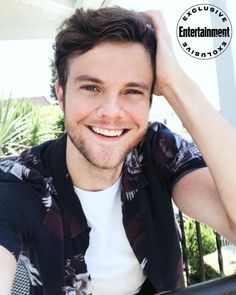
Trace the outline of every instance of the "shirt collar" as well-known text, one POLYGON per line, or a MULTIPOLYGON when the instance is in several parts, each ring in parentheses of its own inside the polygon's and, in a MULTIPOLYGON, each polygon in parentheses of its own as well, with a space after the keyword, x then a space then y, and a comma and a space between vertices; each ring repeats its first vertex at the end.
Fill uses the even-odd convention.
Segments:
POLYGON ((72 181, 67 168, 66 161, 66 152, 67 136, 66 134, 54 142, 50 145, 46 160, 48 161, 54 182, 55 187, 57 192, 57 202, 60 208, 64 222, 65 234, 71 238, 76 236, 84 231, 88 229, 88 224, 80 203, 76 194, 73 187, 72 181))
POLYGON ((123 196, 125 195, 127 199, 128 199, 140 189, 148 185, 148 181, 145 175, 144 175, 142 167, 145 166, 143 153, 141 152, 140 151, 139 147, 135 147, 134 149, 130 151, 126 158, 123 168, 122 175, 122 185, 124 193, 123 196))

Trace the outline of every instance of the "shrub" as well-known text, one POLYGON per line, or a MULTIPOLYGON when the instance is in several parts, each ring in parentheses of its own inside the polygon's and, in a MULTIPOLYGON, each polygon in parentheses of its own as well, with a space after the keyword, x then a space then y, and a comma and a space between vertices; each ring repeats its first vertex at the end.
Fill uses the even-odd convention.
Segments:
MULTIPOLYGON (((190 283, 196 283, 201 281, 200 272, 200 264, 198 248, 196 229, 195 221, 190 218, 185 223, 186 243, 187 249, 188 261, 190 268, 190 283)), ((206 255, 216 251, 216 240, 214 232, 207 226, 202 224, 200 225, 201 233, 201 239, 202 243, 203 255, 206 255)), ((205 274, 207 280, 215 278, 220 276, 220 274, 210 266, 205 263, 204 262, 205 274)))
POLYGON ((60 136, 64 134, 65 132, 64 116, 61 114, 60 116, 59 114, 57 121, 55 123, 56 128, 58 131, 58 136, 60 136))
POLYGON ((57 126, 57 122, 62 115, 62 111, 58 105, 52 105, 50 106, 43 106, 39 108, 39 114, 40 130, 40 134, 39 143, 52 139, 54 139, 60 136, 61 134, 61 129, 57 126))
POLYGON ((0 98, 0 156, 6 155, 15 154, 22 149, 27 147, 27 139, 26 141, 28 130, 29 114, 26 110, 27 106, 25 104, 25 100, 23 99, 15 101, 9 99, 6 101, 0 98))
MULTIPOLYGON (((205 276, 206 280, 209 280, 220 277, 220 273, 218 272, 213 268, 209 265, 205 263, 204 264, 205 276)), ((201 278, 200 271, 191 271, 190 276, 190 284, 196 284, 200 282, 201 282, 201 278)))
POLYGON ((61 132, 56 125, 56 123, 61 113, 59 106, 51 106, 41 107, 35 106, 30 102, 25 99, 10 99, 6 101, 0 100, 0 156, 5 156, 19 153, 26 148, 37 145, 47 140, 56 138, 61 132))

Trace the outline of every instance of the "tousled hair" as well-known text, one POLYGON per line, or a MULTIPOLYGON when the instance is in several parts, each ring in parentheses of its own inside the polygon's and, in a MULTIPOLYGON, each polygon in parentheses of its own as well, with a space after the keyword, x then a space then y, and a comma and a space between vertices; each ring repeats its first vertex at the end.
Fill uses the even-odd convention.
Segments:
POLYGON ((149 17, 143 13, 125 9, 117 6, 115 7, 108 7, 95 10, 90 9, 86 10, 81 9, 77 9, 71 17, 65 20, 59 28, 54 47, 55 51, 55 64, 57 71, 59 82, 65 92, 68 73, 68 62, 71 57, 85 53, 97 45, 104 42, 136 42, 142 44, 150 54, 154 81, 155 79, 155 68, 156 46, 156 40, 153 26, 149 17))

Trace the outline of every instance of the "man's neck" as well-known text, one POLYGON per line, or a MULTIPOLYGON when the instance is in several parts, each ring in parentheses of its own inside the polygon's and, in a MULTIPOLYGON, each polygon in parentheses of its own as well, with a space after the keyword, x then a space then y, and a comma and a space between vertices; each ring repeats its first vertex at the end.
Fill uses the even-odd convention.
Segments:
POLYGON ((118 167, 110 169, 105 169, 99 168, 95 166, 86 159, 76 148, 70 140, 67 140, 66 159, 67 167, 73 183, 73 185, 87 191, 98 191, 103 190, 113 185, 117 181, 121 174, 123 163, 121 163, 118 167))

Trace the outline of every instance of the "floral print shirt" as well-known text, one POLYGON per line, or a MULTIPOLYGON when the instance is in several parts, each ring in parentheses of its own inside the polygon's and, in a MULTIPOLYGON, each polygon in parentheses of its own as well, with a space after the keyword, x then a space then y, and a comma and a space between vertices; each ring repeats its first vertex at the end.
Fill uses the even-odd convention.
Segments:
MULTIPOLYGON (((61 294, 80 295, 87 295, 92 294, 89 274, 84 258, 85 252, 89 244, 89 228, 79 200, 74 191, 72 182, 66 166, 66 135, 57 140, 46 142, 41 145, 25 151, 18 157, 12 157, 4 159, 0 162, 0 244, 14 254, 16 258, 25 262, 29 271, 31 286, 31 294, 40 294, 57 295, 61 294)), ((129 153, 123 166, 121 196, 122 204, 123 222, 126 234, 132 248, 142 268, 150 283, 157 292, 175 289, 178 277, 182 270, 181 255, 171 200, 171 191, 176 182, 185 174, 195 169, 206 166, 196 146, 173 133, 166 127, 159 123, 152 123, 142 141, 129 153)))

